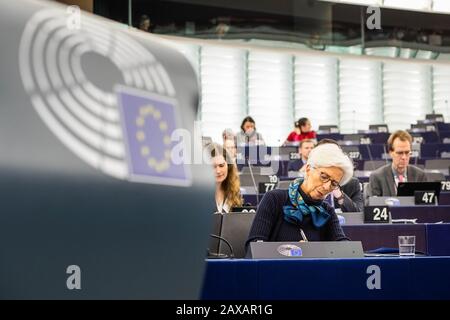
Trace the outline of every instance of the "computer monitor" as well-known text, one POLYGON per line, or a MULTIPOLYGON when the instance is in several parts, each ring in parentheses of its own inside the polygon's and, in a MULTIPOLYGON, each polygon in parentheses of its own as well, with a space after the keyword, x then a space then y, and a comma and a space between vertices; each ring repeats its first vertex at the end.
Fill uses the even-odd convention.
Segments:
POLYGON ((439 196, 441 189, 441 183, 439 182, 401 182, 398 184, 397 191, 397 196, 414 196, 416 190, 417 191, 434 191, 437 198, 439 198, 439 196))

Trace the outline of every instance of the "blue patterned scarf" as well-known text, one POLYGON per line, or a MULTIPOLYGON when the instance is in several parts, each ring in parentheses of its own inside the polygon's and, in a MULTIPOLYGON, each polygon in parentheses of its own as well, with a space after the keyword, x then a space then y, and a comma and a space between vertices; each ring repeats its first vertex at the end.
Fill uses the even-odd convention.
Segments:
POLYGON ((320 206, 312 205, 307 205, 299 191, 299 187, 303 182, 303 178, 298 178, 290 184, 288 192, 291 205, 283 206, 284 218, 287 222, 297 224, 302 222, 304 216, 311 214, 312 220, 315 227, 319 228, 323 226, 328 220, 330 218, 330 214, 326 211, 324 207, 320 206))

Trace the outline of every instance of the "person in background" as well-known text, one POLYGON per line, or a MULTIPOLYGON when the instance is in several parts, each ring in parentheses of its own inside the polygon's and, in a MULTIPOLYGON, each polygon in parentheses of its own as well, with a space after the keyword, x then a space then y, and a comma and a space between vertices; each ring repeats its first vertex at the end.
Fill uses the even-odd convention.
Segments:
POLYGON ((216 33, 219 39, 222 39, 228 32, 230 30, 230 26, 225 23, 221 22, 216 27, 216 33))
POLYGON ((310 120, 307 118, 300 118, 299 120, 295 122, 295 126, 294 131, 291 132, 288 136, 286 140, 283 145, 290 145, 298 143, 303 140, 308 139, 316 139, 316 132, 311 130, 312 126, 310 120))
POLYGON ((419 168, 409 164, 412 151, 412 137, 407 131, 399 130, 390 135, 387 142, 389 153, 392 159, 392 164, 388 164, 372 172, 369 178, 369 182, 367 192, 367 196, 397 196, 397 187, 399 182, 426 182, 427 180, 425 172, 419 168))
POLYGON ((231 211, 232 207, 241 206, 242 204, 242 200, 240 192, 240 183, 236 166, 231 156, 222 146, 216 144, 212 144, 207 147, 210 154, 215 176, 216 185, 215 198, 217 212, 226 213, 231 211))
POLYGON ((144 15, 143 14, 140 18, 139 27, 140 30, 147 32, 151 32, 150 28, 151 26, 151 21, 149 17, 150 16, 144 15))
POLYGON ((233 140, 237 139, 235 134, 231 128, 225 128, 222 133, 222 137, 223 141, 230 139, 233 140))
POLYGON ((236 140, 236 136, 232 129, 228 128, 227 128, 222 132, 223 146, 230 155, 235 162, 236 160, 237 153, 236 140))
POLYGON ((290 160, 288 164, 288 172, 291 171, 299 172, 304 173, 304 172, 309 155, 311 151, 314 147, 315 145, 315 141, 311 139, 306 139, 301 141, 298 149, 298 153, 300 157, 300 159, 290 160))
POLYGON ((326 195, 349 181, 353 175, 353 163, 336 144, 324 144, 313 149, 309 156, 304 178, 298 178, 291 183, 288 190, 276 189, 266 193, 259 205, 246 244, 247 249, 250 242, 259 240, 266 241, 335 241, 348 240, 343 231, 333 207, 324 201, 326 195))
POLYGON ((237 135, 237 144, 238 146, 245 145, 253 146, 260 145, 264 145, 265 143, 263 139, 261 134, 256 131, 255 121, 254 121, 252 117, 248 116, 247 117, 243 119, 241 126, 241 130, 237 135))
MULTIPOLYGON (((362 212, 364 209, 364 202, 362 190, 361 185, 357 177, 352 176, 350 180, 345 184, 340 187, 334 190, 328 195, 327 200, 333 205, 335 209, 341 209, 342 212, 362 212)), ((323 139, 318 142, 317 146, 327 144, 334 144, 340 148, 339 144, 335 140, 331 139, 323 139)))
POLYGON ((236 162, 237 152, 237 148, 234 139, 225 139, 223 145, 223 146, 231 157, 231 159, 235 162, 236 162))

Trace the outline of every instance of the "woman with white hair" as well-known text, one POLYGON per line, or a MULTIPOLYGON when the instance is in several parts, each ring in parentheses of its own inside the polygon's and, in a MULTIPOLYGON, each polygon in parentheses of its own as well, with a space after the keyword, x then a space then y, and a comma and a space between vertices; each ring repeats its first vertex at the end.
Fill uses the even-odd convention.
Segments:
POLYGON ((334 144, 323 144, 312 150, 307 163, 304 178, 298 178, 291 183, 288 190, 277 189, 266 193, 258 207, 246 245, 250 242, 259 240, 268 241, 333 241, 348 240, 343 231, 333 207, 323 201, 327 195, 349 181, 353 174, 353 163, 343 152, 340 147, 334 144))

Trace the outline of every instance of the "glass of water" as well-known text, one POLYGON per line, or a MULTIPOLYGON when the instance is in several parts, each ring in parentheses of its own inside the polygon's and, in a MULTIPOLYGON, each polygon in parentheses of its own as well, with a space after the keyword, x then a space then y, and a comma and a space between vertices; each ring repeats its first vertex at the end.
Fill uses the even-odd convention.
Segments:
POLYGON ((402 256, 408 257, 415 256, 415 236, 398 236, 399 252, 399 256, 404 257, 402 256))

